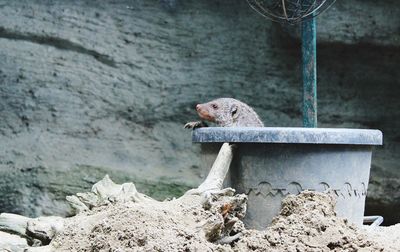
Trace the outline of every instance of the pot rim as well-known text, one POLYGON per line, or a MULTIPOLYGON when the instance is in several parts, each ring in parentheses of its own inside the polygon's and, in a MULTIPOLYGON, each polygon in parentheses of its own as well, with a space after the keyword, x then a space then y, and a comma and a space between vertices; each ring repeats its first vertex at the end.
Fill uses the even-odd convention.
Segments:
POLYGON ((241 143, 274 143, 297 144, 333 144, 356 145, 383 145, 383 135, 380 130, 372 129, 360 129, 338 128, 313 128, 291 127, 207 127, 195 129, 192 134, 192 141, 198 143, 220 143, 224 142, 241 143))

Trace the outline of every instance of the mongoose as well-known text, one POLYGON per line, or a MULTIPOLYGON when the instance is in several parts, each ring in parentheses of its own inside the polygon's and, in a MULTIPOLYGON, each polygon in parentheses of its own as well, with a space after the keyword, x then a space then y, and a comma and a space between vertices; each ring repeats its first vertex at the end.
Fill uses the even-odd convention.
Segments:
MULTIPOLYGON (((220 98, 209 102, 201 104, 197 104, 196 107, 197 112, 201 119, 215 123, 221 127, 262 127, 264 126, 262 122, 256 113, 251 107, 244 103, 238 100, 231 98, 220 98)), ((197 122, 190 122, 183 127, 188 128, 195 128, 207 126, 204 122, 201 121, 197 122)))

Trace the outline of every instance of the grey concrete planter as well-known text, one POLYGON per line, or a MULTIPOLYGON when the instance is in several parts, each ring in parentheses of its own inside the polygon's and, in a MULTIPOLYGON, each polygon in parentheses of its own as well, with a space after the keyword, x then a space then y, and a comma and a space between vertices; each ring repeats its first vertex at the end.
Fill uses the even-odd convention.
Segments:
POLYGON ((273 217, 279 213, 282 199, 288 194, 297 194, 305 189, 321 191, 331 188, 337 197, 337 204, 336 209, 339 215, 358 225, 361 225, 364 213, 365 200, 369 179, 372 149, 373 145, 382 145, 382 133, 378 130, 346 129, 306 128, 225 128, 212 127, 196 129, 193 133, 193 142, 202 143, 202 154, 204 169, 210 168, 223 142, 233 142, 239 144, 227 179, 227 185, 231 186, 241 193, 246 193, 249 197, 247 214, 244 221, 250 227, 260 229, 264 228, 270 224, 273 217))

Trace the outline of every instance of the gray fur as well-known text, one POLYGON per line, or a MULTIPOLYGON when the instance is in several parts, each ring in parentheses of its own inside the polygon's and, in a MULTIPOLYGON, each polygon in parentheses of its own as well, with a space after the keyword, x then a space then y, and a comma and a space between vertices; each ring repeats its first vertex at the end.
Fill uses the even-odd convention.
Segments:
MULTIPOLYGON (((207 113, 214 118, 214 122, 221 127, 262 127, 264 126, 262 122, 257 114, 251 107, 244 103, 238 100, 231 98, 220 98, 200 105, 202 109, 207 110, 207 113), (217 105, 217 108, 213 108, 213 106, 217 105)), ((200 117, 202 117, 199 111, 198 110, 200 117)))

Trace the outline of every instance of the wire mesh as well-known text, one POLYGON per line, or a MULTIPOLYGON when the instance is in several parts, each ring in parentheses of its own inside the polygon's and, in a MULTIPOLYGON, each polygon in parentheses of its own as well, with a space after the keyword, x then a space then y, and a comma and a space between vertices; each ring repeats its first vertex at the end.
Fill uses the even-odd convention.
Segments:
POLYGON ((308 19, 316 16, 320 14, 331 6, 336 0, 247 0, 248 4, 257 12, 263 16, 276 22, 294 24, 308 19))

